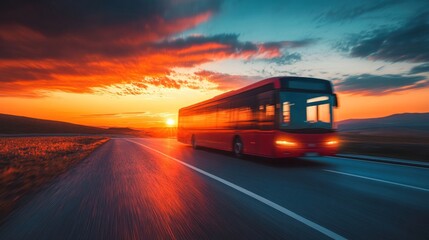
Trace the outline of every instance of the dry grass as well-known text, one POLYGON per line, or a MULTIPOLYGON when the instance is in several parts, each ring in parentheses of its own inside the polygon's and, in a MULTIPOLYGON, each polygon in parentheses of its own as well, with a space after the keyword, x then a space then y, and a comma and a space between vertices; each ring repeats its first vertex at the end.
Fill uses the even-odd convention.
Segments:
POLYGON ((0 220, 10 213, 22 197, 29 193, 37 190, 45 183, 64 172, 69 168, 90 154, 96 148, 109 139, 102 137, 78 136, 80 137, 8 137, 0 138, 0 220))

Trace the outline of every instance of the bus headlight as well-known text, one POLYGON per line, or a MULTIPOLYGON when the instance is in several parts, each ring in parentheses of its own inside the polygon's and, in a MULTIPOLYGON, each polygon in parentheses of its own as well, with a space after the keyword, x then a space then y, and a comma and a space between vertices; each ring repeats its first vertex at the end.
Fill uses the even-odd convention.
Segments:
POLYGON ((283 140, 277 140, 274 142, 278 145, 287 146, 295 146, 298 145, 294 142, 283 140))
POLYGON ((332 145, 330 146, 334 145, 337 145, 338 144, 338 140, 329 140, 331 141, 327 141, 326 144, 327 145, 332 145))

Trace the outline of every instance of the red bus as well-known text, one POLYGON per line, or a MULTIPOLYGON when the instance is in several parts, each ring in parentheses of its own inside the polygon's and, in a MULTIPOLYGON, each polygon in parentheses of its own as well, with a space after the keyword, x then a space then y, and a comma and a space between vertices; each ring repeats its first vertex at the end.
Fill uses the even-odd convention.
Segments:
POLYGON ((198 146, 228 151, 232 151, 238 158, 244 154, 275 158, 321 155, 332 155, 336 153, 338 146, 338 139, 333 121, 333 107, 337 107, 337 96, 334 92, 330 81, 315 78, 293 77, 272 77, 258 82, 237 90, 228 92, 205 101, 179 109, 178 133, 177 137, 180 142, 190 144, 196 149, 198 146))

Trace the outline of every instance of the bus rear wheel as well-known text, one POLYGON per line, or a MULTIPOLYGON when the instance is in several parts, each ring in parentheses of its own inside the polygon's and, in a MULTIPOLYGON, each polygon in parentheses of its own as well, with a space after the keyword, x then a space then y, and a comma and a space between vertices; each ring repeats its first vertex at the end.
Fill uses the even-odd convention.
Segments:
POLYGON ((234 140, 233 145, 233 152, 236 157, 241 158, 243 157, 243 144, 240 138, 238 137, 237 136, 234 140))
POLYGON ((198 147, 196 141, 195 135, 192 135, 191 142, 191 144, 193 149, 197 149, 198 147))

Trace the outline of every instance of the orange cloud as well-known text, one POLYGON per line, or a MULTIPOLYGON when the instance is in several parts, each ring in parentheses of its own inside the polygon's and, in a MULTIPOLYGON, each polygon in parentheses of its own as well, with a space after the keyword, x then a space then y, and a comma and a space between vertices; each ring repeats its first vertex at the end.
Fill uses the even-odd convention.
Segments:
POLYGON ((262 77, 253 76, 233 75, 208 71, 203 70, 203 71, 196 72, 195 75, 201 78, 202 80, 206 80, 210 82, 214 83, 218 85, 218 89, 223 90, 231 90, 243 87, 257 81, 262 79, 262 77))
MULTIPOLYGON (((103 88, 114 85, 123 84, 133 84, 144 89, 149 85, 171 88, 181 88, 181 83, 168 78, 172 68, 179 67, 193 67, 203 63, 228 58, 238 58, 247 59, 251 57, 257 57, 265 52, 270 56, 275 56, 272 49, 267 50, 259 45, 251 43, 243 43, 237 40, 237 35, 217 35, 210 37, 199 36, 197 42, 190 41, 179 45, 174 41, 161 44, 153 44, 147 43, 144 48, 139 48, 131 55, 113 57, 96 55, 83 55, 82 59, 78 61, 73 58, 69 59, 51 59, 1 60, 0 73, 3 83, 0 87, 4 95, 43 95, 44 91, 56 90, 68 92, 86 93, 94 92, 94 88, 103 88)), ((231 83, 224 81, 219 83, 219 89, 229 89, 231 83)), ((219 76, 210 75, 212 80, 220 80, 219 76)), ((136 94, 141 91, 131 91, 127 89, 128 94, 136 94)))
MULTIPOLYGON (((42 7, 57 8, 58 6, 45 3, 41 6, 30 3, 30 9, 17 3, 11 5, 9 11, 0 10, 5 15, 0 21, 0 96, 37 97, 44 96, 51 91, 60 91, 77 93, 109 92, 111 87, 117 88, 116 94, 127 95, 141 94, 150 86, 178 89, 182 87, 198 89, 197 79, 179 80, 171 77, 174 68, 191 68, 207 62, 230 58, 243 59, 269 59, 281 56, 283 48, 299 47, 308 44, 310 40, 261 43, 239 41, 237 34, 221 34, 210 36, 194 35, 183 38, 172 38, 176 34, 182 32, 206 21, 218 11, 220 3, 216 0, 190 1, 169 1, 164 5, 153 2, 131 5, 117 5, 126 9, 127 15, 114 15, 107 6, 97 6, 89 11, 64 2, 57 3, 63 8, 57 9, 58 13, 53 15, 49 13, 40 20, 38 17, 42 7), (70 17, 70 13, 83 15, 78 19, 70 17)), ((215 84, 222 90, 232 88, 238 78, 218 73, 200 72, 193 76, 215 84)))

